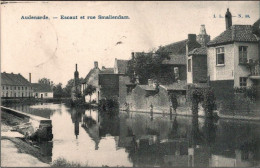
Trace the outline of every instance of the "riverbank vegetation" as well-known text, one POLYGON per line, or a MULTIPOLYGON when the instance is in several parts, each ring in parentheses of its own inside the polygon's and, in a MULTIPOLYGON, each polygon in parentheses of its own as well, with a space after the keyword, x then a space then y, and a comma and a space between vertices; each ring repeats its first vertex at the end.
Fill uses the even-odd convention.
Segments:
POLYGON ((67 160, 64 158, 57 158, 59 159, 54 160, 51 165, 51 167, 63 167, 61 168, 66 167, 88 167, 88 164, 84 164, 84 165, 77 162, 71 162, 67 160))

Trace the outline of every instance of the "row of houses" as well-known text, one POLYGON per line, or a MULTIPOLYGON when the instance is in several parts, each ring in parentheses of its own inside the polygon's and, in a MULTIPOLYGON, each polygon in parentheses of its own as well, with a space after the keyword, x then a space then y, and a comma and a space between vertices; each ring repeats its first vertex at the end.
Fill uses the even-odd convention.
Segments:
MULTIPOLYGON (((101 99, 117 99, 122 107, 127 103, 131 104, 133 109, 148 109, 151 103, 155 107, 163 109, 164 107, 168 109, 170 105, 169 94, 174 93, 178 94, 178 101, 180 105, 185 105, 187 92, 190 86, 201 87, 210 86, 214 89, 216 97, 220 99, 227 93, 234 90, 234 88, 243 88, 252 86, 256 86, 259 92, 260 71, 259 64, 260 53, 259 50, 260 46, 259 39, 260 35, 259 24, 260 20, 256 21, 253 25, 232 25, 232 16, 228 8, 225 16, 226 30, 212 40, 210 39, 210 35, 207 34, 205 25, 201 25, 199 34, 188 34, 187 39, 170 44, 159 48, 158 52, 165 52, 169 53, 169 58, 162 61, 160 72, 160 80, 157 86, 152 80, 148 80, 148 84, 142 85, 139 84, 138 77, 135 83, 131 83, 130 78, 126 75, 128 60, 123 60, 115 59, 114 68, 107 68, 103 67, 100 69, 97 62, 94 63, 94 68, 89 72, 81 86, 81 90, 84 90, 89 84, 94 85, 97 89, 93 97, 97 101, 101 99)), ((131 56, 134 60, 138 56, 138 52, 133 52, 131 56)))
POLYGON ((19 73, 20 74, 8 73, 5 72, 1 73, 1 98, 28 98, 32 97, 39 98, 53 98, 53 91, 50 85, 49 84, 37 83, 31 83, 31 72, 29 75, 29 81, 19 73))

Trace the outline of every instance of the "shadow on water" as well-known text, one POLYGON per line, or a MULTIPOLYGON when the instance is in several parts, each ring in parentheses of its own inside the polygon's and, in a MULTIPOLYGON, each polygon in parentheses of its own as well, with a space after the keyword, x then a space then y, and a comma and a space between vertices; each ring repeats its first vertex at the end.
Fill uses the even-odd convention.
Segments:
POLYGON ((172 167, 177 166, 219 167, 228 167, 232 166, 241 167, 255 166, 259 165, 259 153, 260 149, 259 144, 259 124, 249 122, 222 120, 217 121, 209 118, 205 118, 177 116, 164 116, 160 114, 153 114, 152 121, 150 114, 131 112, 119 112, 118 109, 110 109, 102 108, 98 110, 70 108, 63 105, 44 104, 36 106, 22 107, 28 112, 48 116, 53 122, 53 130, 54 138, 52 143, 48 144, 42 144, 40 147, 43 153, 52 161, 62 156, 73 161, 88 162, 89 166, 100 166, 104 165, 115 166, 137 166, 168 166, 172 167), (64 152, 59 152, 64 149, 64 152))

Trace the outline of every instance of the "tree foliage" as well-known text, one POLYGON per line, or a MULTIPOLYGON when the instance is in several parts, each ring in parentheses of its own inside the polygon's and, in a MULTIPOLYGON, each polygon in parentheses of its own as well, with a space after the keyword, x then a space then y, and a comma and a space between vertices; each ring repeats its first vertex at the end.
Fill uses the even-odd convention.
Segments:
POLYGON ((96 87, 90 84, 91 85, 87 85, 87 87, 84 91, 84 95, 89 95, 90 97, 90 103, 91 101, 91 97, 96 90, 96 87))
POLYGON ((44 77, 44 78, 39 79, 38 82, 39 83, 43 84, 47 84, 51 86, 53 86, 53 84, 50 79, 44 77))
POLYGON ((60 83, 58 84, 53 86, 53 90, 54 98, 60 98, 64 96, 64 92, 62 86, 62 84, 60 83))
POLYGON ((130 77, 131 81, 131 82, 135 82, 137 76, 138 76, 140 84, 147 84, 148 79, 152 79, 156 81, 158 81, 160 76, 159 74, 161 69, 162 69, 162 61, 169 58, 169 54, 168 52, 160 51, 160 47, 156 52, 152 52, 152 51, 147 53, 143 52, 139 53, 136 53, 135 57, 132 58, 128 63, 128 68, 127 75, 130 77))
MULTIPOLYGON (((64 89, 64 96, 68 97, 72 96, 71 95, 72 88, 74 84, 74 79, 70 79, 67 83, 64 89)), ((84 79, 83 78, 79 78, 79 82, 82 83, 84 79)))

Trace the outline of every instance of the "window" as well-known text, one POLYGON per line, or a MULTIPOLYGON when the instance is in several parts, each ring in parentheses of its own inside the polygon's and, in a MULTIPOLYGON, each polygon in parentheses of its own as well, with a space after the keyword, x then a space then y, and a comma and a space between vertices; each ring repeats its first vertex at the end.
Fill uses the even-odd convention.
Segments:
POLYGON ((216 65, 224 65, 225 64, 224 47, 219 47, 221 48, 216 48, 216 65))
POLYGON ((240 77, 240 86, 243 87, 247 86, 247 78, 245 77, 240 77))
POLYGON ((175 80, 178 80, 179 78, 179 68, 178 67, 174 67, 174 70, 175 80))
POLYGON ((16 93, 14 93, 14 97, 16 97, 16 93))
POLYGON ((38 96, 38 93, 34 94, 37 96, 38 96))
POLYGON ((239 46, 239 62, 240 64, 247 63, 247 46, 239 46))
POLYGON ((23 91, 23 86, 22 89, 23 91))
POLYGON ((6 90, 8 90, 8 86, 7 85, 6 90))
POLYGON ((48 96, 48 93, 45 93, 45 96, 48 96))
POLYGON ((191 72, 191 59, 188 59, 188 72, 191 72))
POLYGON ((25 90, 27 90, 27 87, 25 87, 25 90))
POLYGON ((4 91, 4 86, 2 88, 4 91))
POLYGON ((15 85, 14 90, 16 90, 16 86, 15 85))
POLYGON ((18 87, 18 90, 20 90, 20 87, 18 87))

